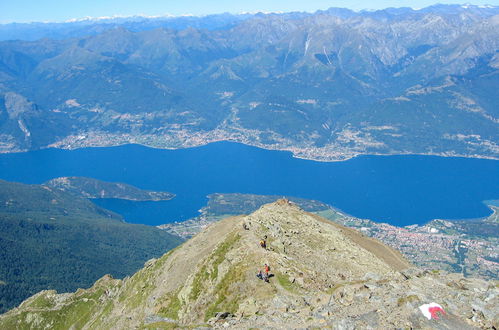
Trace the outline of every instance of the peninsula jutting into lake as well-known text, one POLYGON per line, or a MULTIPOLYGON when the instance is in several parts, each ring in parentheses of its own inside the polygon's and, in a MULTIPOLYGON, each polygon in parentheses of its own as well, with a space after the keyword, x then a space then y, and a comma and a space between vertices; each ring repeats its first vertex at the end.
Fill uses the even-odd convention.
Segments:
POLYGON ((434 219, 460 219, 484 217, 492 213, 481 201, 499 198, 499 170, 498 161, 491 160, 426 156, 360 156, 347 161, 327 163, 293 158, 290 152, 271 151, 229 142, 221 142, 200 147, 175 150, 162 150, 133 145, 105 148, 88 148, 69 151, 65 150, 51 149, 22 153, 0 155, 0 178, 27 183, 41 183, 60 176, 83 176, 111 182, 123 182, 146 190, 169 191, 177 196, 171 200, 155 202, 137 202, 109 199, 97 201, 100 205, 122 214, 127 221, 155 225, 184 220, 197 216, 199 209, 205 205, 209 194, 230 192, 290 196, 319 200, 360 218, 366 218, 399 226, 424 223, 434 219))

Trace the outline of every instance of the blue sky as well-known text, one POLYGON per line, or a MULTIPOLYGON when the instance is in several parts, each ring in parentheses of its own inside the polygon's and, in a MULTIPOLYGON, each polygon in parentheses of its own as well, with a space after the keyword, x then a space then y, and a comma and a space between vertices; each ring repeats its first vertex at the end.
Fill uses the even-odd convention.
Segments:
MULTIPOLYGON (((343 7, 356 10, 367 9, 379 9, 389 7, 405 7, 422 8, 437 3, 461 3, 456 1, 406 0, 374 0, 370 1, 344 0, 211 0, 0 0, 0 23, 40 21, 63 21, 74 18, 112 16, 151 15, 151 16, 168 14, 175 15, 191 14, 196 15, 202 15, 225 12, 237 13, 263 11, 307 11, 312 12, 318 9, 326 9, 330 7, 343 7)), ((480 5, 484 4, 499 5, 499 0, 469 1, 469 3, 480 5)))

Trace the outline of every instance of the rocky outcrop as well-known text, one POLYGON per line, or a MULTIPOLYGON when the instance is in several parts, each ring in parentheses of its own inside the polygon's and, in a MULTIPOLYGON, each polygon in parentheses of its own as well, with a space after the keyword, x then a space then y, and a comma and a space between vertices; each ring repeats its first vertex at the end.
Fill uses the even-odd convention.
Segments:
POLYGON ((213 224, 178 248, 158 259, 149 261, 144 268, 131 277, 120 281, 105 276, 88 290, 80 290, 73 294, 58 295, 51 291, 45 291, 27 300, 19 307, 0 317, 0 327, 36 327, 113 328, 199 326, 247 328, 252 327, 281 328, 330 327, 342 329, 363 328, 465 328, 498 326, 499 291, 496 284, 482 280, 464 279, 461 275, 422 271, 412 266, 396 251, 351 229, 330 222, 315 215, 305 212, 285 199, 265 205, 251 215, 229 218, 213 224), (429 320, 422 314, 418 306, 435 301, 443 307, 445 315, 429 320), (256 277, 257 271, 263 269, 264 264, 270 265, 270 277, 268 283, 256 277), (266 247, 262 248, 258 242, 265 239, 266 247))
POLYGON ((12 92, 7 92, 4 97, 6 110, 8 114, 9 118, 15 120, 19 118, 23 113, 28 112, 33 110, 33 103, 29 102, 25 97, 19 94, 12 92))

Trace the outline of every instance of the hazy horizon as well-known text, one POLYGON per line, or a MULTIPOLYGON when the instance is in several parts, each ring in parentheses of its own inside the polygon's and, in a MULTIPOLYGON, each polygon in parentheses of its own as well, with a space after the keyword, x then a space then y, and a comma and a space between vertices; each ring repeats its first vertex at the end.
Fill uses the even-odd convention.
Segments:
POLYGON ((203 16, 226 13, 237 14, 265 12, 313 12, 330 8, 346 8, 356 11, 408 7, 415 9, 419 9, 438 4, 457 5, 471 5, 482 6, 486 5, 499 6, 499 0, 490 0, 459 3, 452 1, 438 1, 424 0, 412 1, 402 0, 354 1, 341 0, 337 1, 317 0, 305 1, 291 0, 286 1, 278 0, 271 3, 260 0, 256 0, 249 3, 238 1, 218 1, 214 4, 198 0, 185 1, 181 3, 175 3, 168 1, 160 3, 153 0, 145 0, 138 4, 130 0, 124 1, 111 0, 106 2, 93 0, 82 3, 64 3, 54 0, 39 2, 35 0, 21 0, 16 2, 0 3, 0 24, 40 22, 49 23, 60 23, 87 19, 114 18, 139 16, 150 17, 158 17, 203 16))

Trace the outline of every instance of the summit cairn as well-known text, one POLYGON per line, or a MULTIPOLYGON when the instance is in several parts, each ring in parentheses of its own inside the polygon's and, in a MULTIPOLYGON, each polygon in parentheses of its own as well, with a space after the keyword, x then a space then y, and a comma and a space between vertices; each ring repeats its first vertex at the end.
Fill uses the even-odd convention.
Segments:
POLYGON ((458 274, 423 271, 413 267, 400 253, 378 241, 353 230, 306 212, 287 200, 282 199, 265 205, 250 215, 228 218, 213 224, 178 248, 169 252, 159 259, 150 261, 132 277, 121 280, 102 278, 90 289, 59 295, 52 291, 44 291, 28 299, 17 308, 0 317, 0 328, 40 328, 53 326, 100 329, 105 328, 117 329, 143 327, 203 326, 245 328, 255 327, 282 328, 330 327, 343 329, 350 328, 449 328, 498 327, 499 292, 495 283, 465 278, 458 274), (446 311, 437 318, 428 319, 421 313, 419 306, 435 301, 446 311), (269 281, 263 281, 255 275, 266 273, 269 281), (265 239, 265 249, 259 242, 265 239))

